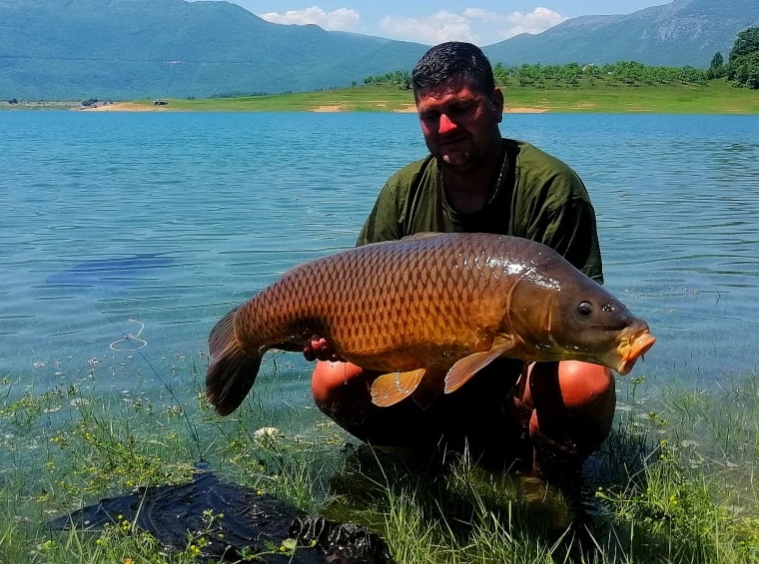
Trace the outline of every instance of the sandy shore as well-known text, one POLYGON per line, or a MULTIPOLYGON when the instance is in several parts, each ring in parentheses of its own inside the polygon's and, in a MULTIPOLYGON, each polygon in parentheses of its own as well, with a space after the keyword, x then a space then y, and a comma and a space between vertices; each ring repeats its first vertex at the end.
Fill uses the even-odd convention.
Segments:
POLYGON ((80 111, 99 112, 107 112, 111 111, 116 112, 134 112, 157 111, 170 111, 171 109, 168 104, 166 105, 150 105, 121 102, 116 102, 114 103, 106 104, 88 107, 82 107, 80 111))
MULTIPOLYGON (((112 103, 90 107, 83 107, 80 111, 97 112, 140 112, 163 111, 172 111, 170 104, 162 105, 155 105, 139 104, 127 102, 116 102, 112 103)), ((536 107, 506 107, 503 113, 547 113, 549 109, 536 107)), ((346 106, 336 105, 316 106, 309 111, 325 113, 333 112, 334 113, 347 111, 346 106)), ((399 113, 412 113, 416 111, 414 104, 409 104, 401 108, 392 111, 399 113)))
POLYGON ((504 113, 548 113, 550 110, 546 108, 532 107, 508 107, 504 109, 504 113))

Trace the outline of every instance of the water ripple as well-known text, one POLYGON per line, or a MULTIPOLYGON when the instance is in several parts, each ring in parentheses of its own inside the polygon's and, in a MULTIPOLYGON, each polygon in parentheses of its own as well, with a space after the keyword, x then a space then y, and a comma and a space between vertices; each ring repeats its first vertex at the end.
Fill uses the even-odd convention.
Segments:
MULTIPOLYGON (((57 371, 62 359, 83 367, 92 357, 117 359, 126 352, 109 346, 143 323, 141 353, 163 367, 162 358, 205 351, 207 333, 220 315, 300 262, 350 247, 384 180, 402 165, 426 152, 413 114, 134 114, 66 112, 5 112, 0 127, 5 149, 0 154, 1 259, 0 370, 28 370, 35 366, 57 371), (81 264, 153 255, 172 257, 170 265, 134 265, 99 276, 68 277, 81 264)), ((509 136, 528 140, 570 163, 586 182, 597 212, 607 286, 649 322, 660 341, 647 358, 645 371, 698 373, 704 378, 755 369, 753 337, 759 328, 759 261, 759 145, 755 141, 759 118, 742 116, 597 116, 593 115, 506 115, 503 132, 509 136)))

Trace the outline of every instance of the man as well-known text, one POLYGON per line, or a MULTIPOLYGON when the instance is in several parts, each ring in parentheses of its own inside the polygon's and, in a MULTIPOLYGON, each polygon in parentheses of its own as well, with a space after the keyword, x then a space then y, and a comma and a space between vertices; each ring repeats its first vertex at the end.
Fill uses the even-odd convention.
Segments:
MULTIPOLYGON (((587 275, 602 283, 602 271, 594 211, 583 183, 567 165, 527 143, 502 138, 499 127, 504 107, 504 93, 495 85, 491 65, 478 46, 453 41, 430 48, 412 71, 412 86, 421 127, 430 155, 401 169, 386 182, 357 240, 359 245, 401 238, 419 232, 486 232, 530 238, 554 248, 587 275)), ((312 389, 316 404, 342 427, 364 441, 380 446, 468 448, 475 457, 494 460, 524 459, 538 476, 549 477, 564 473, 569 467, 579 468, 583 460, 599 446, 611 428, 615 404, 614 380, 608 368, 576 361, 525 365, 520 360, 500 359, 482 371, 457 392, 439 397, 425 410, 409 399, 387 408, 372 405, 368 387, 377 375, 337 358, 326 341, 316 335, 303 349, 307 359, 320 359, 313 374, 312 389)))

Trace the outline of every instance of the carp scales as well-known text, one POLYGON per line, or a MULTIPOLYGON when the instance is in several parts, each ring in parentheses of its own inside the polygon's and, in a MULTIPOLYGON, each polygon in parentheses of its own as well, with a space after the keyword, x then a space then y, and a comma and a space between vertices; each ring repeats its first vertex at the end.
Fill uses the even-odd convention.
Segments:
POLYGON ((645 321, 632 315, 621 302, 549 247, 533 241, 508 236, 474 233, 466 234, 419 234, 399 240, 357 247, 296 266, 245 303, 226 314, 213 328, 209 337, 210 363, 206 379, 207 397, 221 415, 229 414, 238 407, 255 382, 264 353, 273 348, 298 352, 314 334, 324 337, 338 355, 362 368, 380 373, 371 386, 372 402, 379 406, 390 406, 410 396, 425 402, 440 392, 452 393, 499 356, 532 361, 580 360, 604 365, 622 374, 629 373, 635 363, 655 342, 645 321))

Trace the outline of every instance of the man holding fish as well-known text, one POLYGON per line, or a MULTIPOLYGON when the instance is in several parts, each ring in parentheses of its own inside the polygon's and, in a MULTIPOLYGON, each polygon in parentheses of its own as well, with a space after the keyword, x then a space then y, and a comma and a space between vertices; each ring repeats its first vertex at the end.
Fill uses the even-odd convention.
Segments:
POLYGON ((504 104, 503 92, 495 86, 491 66, 479 47, 454 41, 431 48, 415 67, 411 77, 417 109, 430 156, 404 167, 386 182, 354 248, 299 265, 223 317, 209 335, 210 363, 206 379, 207 397, 222 416, 238 408, 256 380, 263 356, 269 349, 302 350, 308 360, 320 359, 312 378, 313 397, 320 409, 353 435, 376 446, 469 450, 475 459, 503 464, 521 459, 537 476, 555 477, 577 468, 601 444, 611 427, 615 406, 614 380, 609 369, 626 374, 655 341, 646 324, 601 286, 602 274, 594 211, 580 178, 565 164, 529 144, 502 138, 499 130, 504 104))
MULTIPOLYGON (((431 155, 404 168, 388 180, 358 238, 358 245, 396 239, 426 231, 497 233, 529 238, 554 248, 582 272, 600 283, 603 279, 594 211, 582 181, 563 163, 528 144, 502 138, 499 128, 504 106, 503 92, 495 84, 490 64, 480 49, 471 44, 452 42, 432 47, 413 70, 412 82, 421 128, 431 155)), ((389 407, 378 407, 372 403, 368 384, 378 375, 336 358, 328 342, 316 335, 304 350, 308 359, 320 359, 313 376, 313 392, 317 405, 337 423, 361 439, 377 445, 428 446, 444 441, 452 448, 470 447, 475 456, 531 456, 534 473, 548 477, 567 462, 578 465, 600 445, 610 430, 616 405, 614 379, 608 367, 574 360, 528 364, 507 358, 494 362, 453 395, 442 395, 429 407, 408 400, 389 407)))

